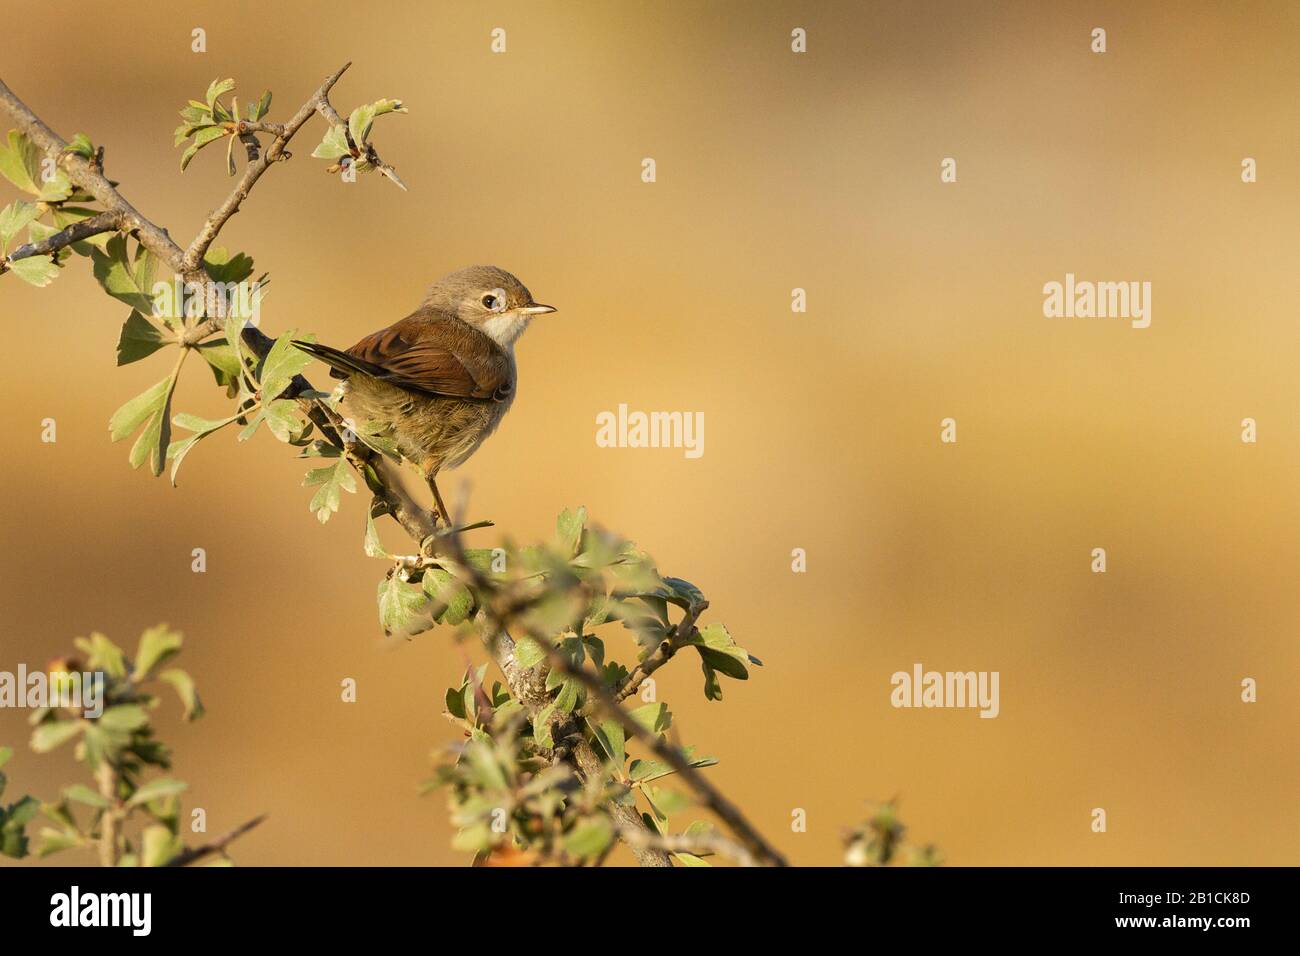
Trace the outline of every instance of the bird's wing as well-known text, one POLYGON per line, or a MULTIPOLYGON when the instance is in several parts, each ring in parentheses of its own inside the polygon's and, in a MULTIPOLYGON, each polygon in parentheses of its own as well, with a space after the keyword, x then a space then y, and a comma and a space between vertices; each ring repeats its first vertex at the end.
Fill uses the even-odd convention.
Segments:
POLYGON ((500 348, 491 339, 457 319, 436 321, 418 314, 364 338, 345 353, 356 361, 359 371, 396 386, 437 396, 465 399, 502 401, 510 395, 513 385, 510 363, 500 348), (440 334, 429 334, 438 325, 440 334))

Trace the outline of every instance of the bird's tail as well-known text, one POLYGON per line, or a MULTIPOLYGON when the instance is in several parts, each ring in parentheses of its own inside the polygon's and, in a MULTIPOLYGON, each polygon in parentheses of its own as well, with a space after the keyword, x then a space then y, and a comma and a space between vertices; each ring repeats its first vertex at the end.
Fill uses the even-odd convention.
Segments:
POLYGON ((292 344, 299 349, 313 356, 331 367, 331 376, 337 378, 345 378, 352 374, 358 373, 370 376, 379 376, 383 374, 383 370, 372 364, 330 346, 293 339, 292 344))

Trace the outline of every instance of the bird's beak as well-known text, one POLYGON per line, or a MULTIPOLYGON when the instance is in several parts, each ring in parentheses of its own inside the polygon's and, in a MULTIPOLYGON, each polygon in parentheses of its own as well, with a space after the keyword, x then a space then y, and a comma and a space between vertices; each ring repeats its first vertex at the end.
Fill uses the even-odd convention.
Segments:
POLYGON ((558 310, 554 307, 549 305, 535 303, 528 306, 523 307, 518 310, 521 313, 527 315, 538 315, 552 313, 558 310))

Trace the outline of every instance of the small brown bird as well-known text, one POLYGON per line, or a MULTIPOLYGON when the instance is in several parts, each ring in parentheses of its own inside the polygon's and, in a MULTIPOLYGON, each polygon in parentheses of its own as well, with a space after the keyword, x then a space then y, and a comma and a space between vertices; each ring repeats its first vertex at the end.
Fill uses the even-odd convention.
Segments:
POLYGON ((415 312, 390 326, 364 338, 344 352, 328 346, 297 341, 293 344, 331 366, 331 377, 345 379, 345 402, 354 422, 382 424, 404 458, 419 467, 432 492, 441 521, 451 522, 435 482, 440 469, 461 465, 497 427, 514 399, 517 379, 514 344, 535 316, 556 311, 552 306, 536 303, 528 289, 512 274, 495 266, 472 266, 436 280, 415 312))

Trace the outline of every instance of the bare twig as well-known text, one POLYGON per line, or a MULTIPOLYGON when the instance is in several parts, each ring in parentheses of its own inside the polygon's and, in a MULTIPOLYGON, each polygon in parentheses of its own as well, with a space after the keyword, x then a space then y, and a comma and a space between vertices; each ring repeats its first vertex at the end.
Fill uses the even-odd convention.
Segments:
POLYGON ((265 813, 244 823, 209 843, 197 847, 184 850, 165 865, 169 867, 180 867, 189 865, 214 854, 224 854, 228 845, 260 824, 268 817, 265 813))

